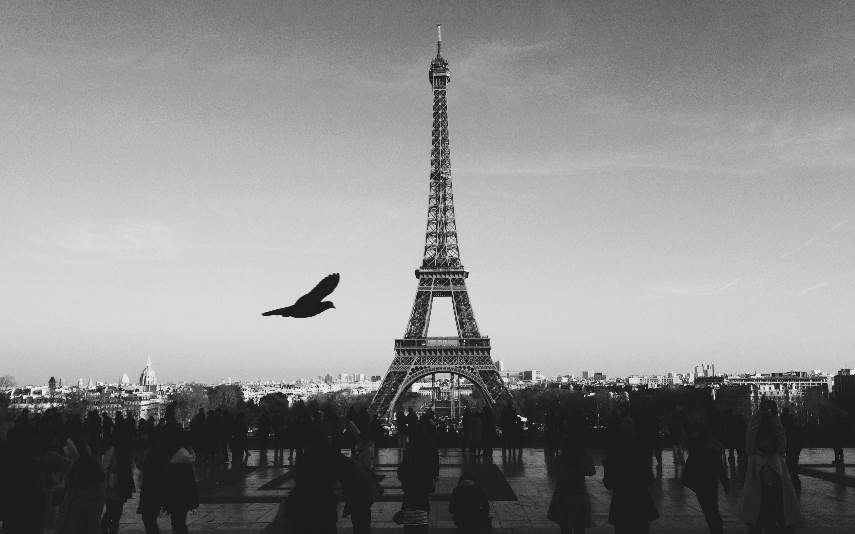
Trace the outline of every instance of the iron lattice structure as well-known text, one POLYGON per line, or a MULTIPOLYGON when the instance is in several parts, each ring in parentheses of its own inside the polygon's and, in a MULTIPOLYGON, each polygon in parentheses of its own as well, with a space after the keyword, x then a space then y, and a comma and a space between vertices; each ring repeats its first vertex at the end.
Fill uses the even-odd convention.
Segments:
POLYGON ((403 338, 395 340, 395 357, 369 407, 370 412, 383 418, 391 419, 398 397, 420 378, 437 373, 450 373, 459 375, 471 381, 481 392, 490 405, 510 396, 491 358, 489 338, 480 334, 465 284, 468 273, 461 264, 452 191, 446 91, 450 80, 449 64, 441 55, 441 37, 437 43, 437 55, 431 62, 428 73, 434 96, 430 182, 426 235, 423 262, 415 272, 418 283, 414 304, 403 338), (427 337, 433 301, 439 297, 451 298, 457 331, 457 337, 427 337))

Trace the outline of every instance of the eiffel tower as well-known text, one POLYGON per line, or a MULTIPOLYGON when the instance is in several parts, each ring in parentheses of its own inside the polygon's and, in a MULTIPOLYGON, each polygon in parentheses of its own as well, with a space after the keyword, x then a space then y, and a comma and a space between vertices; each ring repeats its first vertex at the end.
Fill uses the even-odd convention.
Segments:
POLYGON ((426 376, 439 373, 449 373, 465 378, 478 388, 490 406, 502 399, 509 399, 509 394, 490 356, 490 339, 479 332, 465 284, 468 273, 461 264, 452 191, 446 91, 451 78, 448 63, 441 55, 441 27, 437 25, 437 54, 430 64, 428 75, 434 94, 430 184, 425 247, 422 265, 415 273, 418 283, 414 305, 403 338, 395 340, 395 356, 369 407, 369 412, 385 419, 391 419, 397 399, 416 381, 426 376), (457 337, 427 337, 433 300, 438 297, 451 298, 455 317, 457 337))

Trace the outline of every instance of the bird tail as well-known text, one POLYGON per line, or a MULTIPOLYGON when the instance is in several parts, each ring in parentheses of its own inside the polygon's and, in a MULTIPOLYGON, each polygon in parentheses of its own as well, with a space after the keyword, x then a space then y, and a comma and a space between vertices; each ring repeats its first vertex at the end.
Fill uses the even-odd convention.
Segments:
POLYGON ((290 309, 291 308, 287 307, 286 308, 282 308, 269 311, 262 313, 262 316, 272 316, 279 315, 286 316, 290 310, 290 309))

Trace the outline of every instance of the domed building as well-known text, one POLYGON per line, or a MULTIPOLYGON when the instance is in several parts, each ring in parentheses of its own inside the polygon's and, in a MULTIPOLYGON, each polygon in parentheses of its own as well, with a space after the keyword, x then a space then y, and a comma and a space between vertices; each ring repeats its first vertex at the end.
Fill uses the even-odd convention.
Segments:
POLYGON ((141 387, 142 391, 149 391, 154 392, 157 388, 157 382, 156 375, 151 363, 151 359, 149 356, 146 366, 141 372, 138 384, 141 387))

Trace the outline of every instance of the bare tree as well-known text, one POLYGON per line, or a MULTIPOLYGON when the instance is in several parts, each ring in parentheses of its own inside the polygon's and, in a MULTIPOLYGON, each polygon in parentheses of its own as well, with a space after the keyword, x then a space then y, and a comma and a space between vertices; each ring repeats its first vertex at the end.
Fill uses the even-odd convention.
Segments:
POLYGON ((183 424, 188 423, 198 411, 200 408, 209 409, 209 400, 207 391, 204 385, 192 385, 170 395, 170 400, 173 404, 175 408, 176 419, 183 424))
POLYGON ((0 378, 0 389, 9 388, 16 386, 16 382, 14 376, 10 375, 2 375, 0 378))

